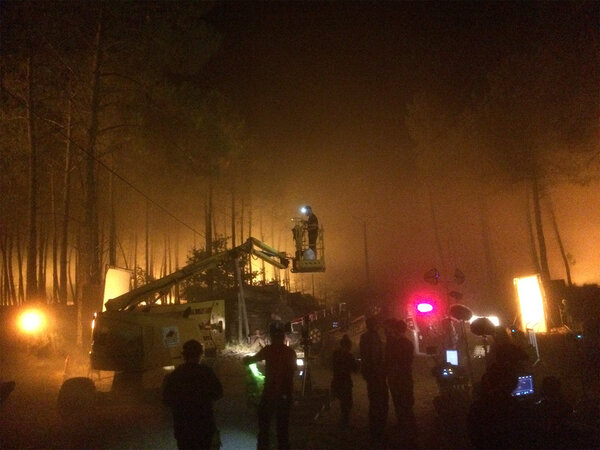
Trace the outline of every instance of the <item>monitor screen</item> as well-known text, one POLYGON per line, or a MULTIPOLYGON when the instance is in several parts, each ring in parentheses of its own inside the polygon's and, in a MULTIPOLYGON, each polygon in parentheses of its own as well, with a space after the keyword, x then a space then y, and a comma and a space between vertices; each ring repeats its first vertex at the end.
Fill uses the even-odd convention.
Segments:
POLYGON ((530 374, 526 375, 522 375, 518 377, 518 384, 512 393, 512 396, 517 397, 521 397, 530 395, 534 393, 534 386, 533 375, 530 374))
POLYGON ((446 363, 453 365, 458 366, 458 350, 446 350, 446 363))

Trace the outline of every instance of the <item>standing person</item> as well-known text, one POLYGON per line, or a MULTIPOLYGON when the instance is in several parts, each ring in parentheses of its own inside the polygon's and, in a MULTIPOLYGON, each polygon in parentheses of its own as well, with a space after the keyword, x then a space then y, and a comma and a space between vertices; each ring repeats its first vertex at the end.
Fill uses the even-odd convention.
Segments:
POLYGON ((318 230, 319 226, 317 216, 313 212, 311 206, 304 206, 303 212, 307 215, 306 226, 308 232, 309 248, 313 251, 316 259, 317 251, 316 245, 318 234, 318 230))
POLYGON ((536 403, 535 408, 537 423, 539 427, 539 441, 538 445, 542 448, 551 448, 562 449, 579 447, 573 438, 576 434, 570 425, 570 420, 573 414, 573 407, 567 400, 565 395, 563 394, 560 379, 554 376, 545 376, 542 382, 541 397, 536 403))
POLYGON ((469 438, 474 449, 513 449, 534 448, 536 433, 535 423, 537 419, 533 417, 529 409, 510 394, 518 386, 518 378, 513 368, 506 364, 498 363, 493 363, 482 377, 481 384, 481 391, 469 408, 467 423, 469 438))
POLYGON ((263 348, 266 344, 265 340, 262 333, 260 329, 255 329, 254 333, 251 336, 250 334, 248 339, 251 350, 256 351, 257 351, 263 348))
POLYGON ((270 425, 274 415, 276 419, 278 449, 290 449, 289 434, 289 419, 291 410, 293 390, 293 379, 297 368, 296 363, 296 352, 285 344, 285 332, 283 327, 278 324, 271 324, 270 329, 271 344, 263 348, 253 356, 246 356, 243 361, 247 365, 264 360, 266 365, 265 372, 265 382, 262 397, 258 407, 258 413, 259 429, 257 443, 257 449, 269 449, 269 437, 270 425))
POLYGON ((367 391, 369 402, 369 429, 371 440, 374 445, 383 445, 384 435, 388 412, 388 391, 386 380, 384 358, 384 344, 379 334, 378 328, 378 319, 373 316, 366 319, 366 323, 367 331, 361 335, 360 341, 361 367, 361 372, 367 384, 367 391))
POLYGON ((392 319, 386 325, 385 361, 387 381, 401 434, 407 438, 412 439, 416 438, 415 419, 413 410, 414 402, 412 368, 414 356, 414 347, 412 342, 405 335, 407 328, 406 321, 392 319))
POLYGON ((598 398, 600 395, 600 315, 590 311, 582 324, 583 340, 584 364, 583 368, 586 379, 586 393, 591 398, 598 398))
POLYGON ((347 334, 344 334, 340 342, 340 346, 334 352, 332 356, 332 363, 333 377, 331 383, 331 390, 333 397, 339 399, 341 412, 340 421, 340 429, 343 430, 349 428, 349 424, 350 412, 353 405, 352 391, 353 385, 351 374, 358 371, 358 363, 351 353, 352 343, 347 334))
POLYGON ((516 372, 522 372, 529 359, 527 352, 513 342, 511 335, 512 333, 509 328, 496 327, 495 333, 488 357, 487 364, 488 368, 495 364, 507 365, 516 372))
POLYGON ((184 343, 182 352, 184 363, 180 365, 170 374, 165 377, 163 384, 163 402, 172 409, 174 428, 174 433, 179 449, 209 449, 214 435, 217 430, 214 417, 213 402, 223 397, 223 391, 221 383, 211 368, 200 362, 203 351, 202 345, 196 340, 190 340, 184 343))

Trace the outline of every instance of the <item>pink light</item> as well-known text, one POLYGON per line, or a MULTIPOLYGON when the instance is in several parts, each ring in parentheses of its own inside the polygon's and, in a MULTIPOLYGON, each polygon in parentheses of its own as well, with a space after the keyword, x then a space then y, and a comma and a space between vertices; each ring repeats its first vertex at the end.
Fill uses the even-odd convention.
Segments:
POLYGON ((422 313, 425 313, 433 311, 433 305, 429 303, 419 303, 417 306, 417 310, 422 313))

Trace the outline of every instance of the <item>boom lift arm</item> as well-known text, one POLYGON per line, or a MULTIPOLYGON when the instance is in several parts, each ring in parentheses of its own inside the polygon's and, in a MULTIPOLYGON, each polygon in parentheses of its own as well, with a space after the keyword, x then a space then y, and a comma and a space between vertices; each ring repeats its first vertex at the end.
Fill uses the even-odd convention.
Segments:
POLYGON ((224 304, 222 300, 178 305, 156 305, 158 300, 165 297, 174 286, 198 273, 230 261, 235 263, 240 292, 239 298, 240 306, 245 310, 242 285, 239 269, 239 258, 244 254, 253 255, 279 268, 287 268, 289 261, 284 254, 254 238, 249 238, 244 244, 188 265, 167 276, 106 301, 105 310, 95 316, 92 335, 91 362, 92 370, 107 370, 124 373, 132 373, 181 363, 181 347, 186 340, 197 339, 205 346, 205 354, 216 354, 217 349, 224 344, 224 322, 218 323, 212 320, 224 320, 224 304))
POLYGON ((107 301, 105 305, 106 309, 112 311, 121 311, 135 308, 140 302, 147 301, 153 303, 170 290, 173 286, 198 273, 213 268, 219 264, 237 259, 243 253, 251 254, 278 268, 283 269, 288 267, 289 261, 284 253, 280 252, 255 238, 249 237, 245 243, 230 250, 225 251, 209 257, 201 261, 190 264, 165 277, 151 282, 145 285, 107 301))

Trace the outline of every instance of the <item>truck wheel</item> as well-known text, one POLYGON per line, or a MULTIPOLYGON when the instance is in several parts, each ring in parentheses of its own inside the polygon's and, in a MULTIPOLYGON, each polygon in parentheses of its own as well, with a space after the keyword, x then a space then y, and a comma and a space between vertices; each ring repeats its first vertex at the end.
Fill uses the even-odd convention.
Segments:
POLYGON ((314 328, 310 330, 309 335, 310 340, 312 344, 320 344, 322 339, 322 335, 321 330, 317 328, 314 328))
POLYGON ((67 420, 74 419, 83 420, 89 417, 95 413, 96 401, 96 389, 92 379, 85 377, 76 377, 65 380, 59 391, 57 403, 59 413, 62 418, 67 420))

